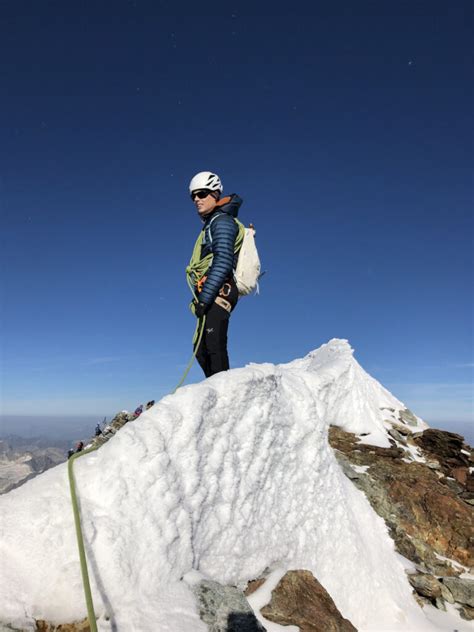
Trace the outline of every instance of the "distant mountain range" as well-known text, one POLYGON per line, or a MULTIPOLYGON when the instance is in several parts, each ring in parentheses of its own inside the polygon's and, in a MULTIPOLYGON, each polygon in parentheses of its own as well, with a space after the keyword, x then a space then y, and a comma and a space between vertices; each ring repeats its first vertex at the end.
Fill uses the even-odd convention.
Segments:
POLYGON ((9 435, 0 441, 0 494, 6 493, 12 489, 18 487, 31 478, 65 461, 67 457, 67 452, 70 442, 65 440, 54 441, 55 445, 51 445, 52 441, 43 437, 33 438, 26 438, 13 435, 9 435))

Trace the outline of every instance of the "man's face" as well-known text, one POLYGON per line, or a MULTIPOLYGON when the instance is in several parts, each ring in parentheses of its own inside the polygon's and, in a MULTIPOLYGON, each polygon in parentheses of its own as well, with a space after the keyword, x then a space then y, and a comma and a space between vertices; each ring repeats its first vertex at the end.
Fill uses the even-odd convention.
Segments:
POLYGON ((194 191, 191 196, 195 205, 199 215, 203 217, 207 215, 214 210, 217 202, 209 190, 205 189, 202 189, 194 191))

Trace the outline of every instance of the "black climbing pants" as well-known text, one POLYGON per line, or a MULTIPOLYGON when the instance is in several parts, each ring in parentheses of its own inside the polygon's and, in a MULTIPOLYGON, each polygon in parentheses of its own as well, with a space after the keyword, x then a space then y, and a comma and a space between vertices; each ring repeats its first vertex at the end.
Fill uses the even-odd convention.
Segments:
MULTIPOLYGON (((196 354, 197 359, 206 377, 210 376, 229 369, 229 361, 227 349, 227 337, 230 314, 225 308, 214 302, 206 314, 205 327, 199 347, 196 354)), ((232 309, 234 308, 238 297, 238 291, 233 283, 229 294, 226 295, 226 299, 230 304, 232 309)))

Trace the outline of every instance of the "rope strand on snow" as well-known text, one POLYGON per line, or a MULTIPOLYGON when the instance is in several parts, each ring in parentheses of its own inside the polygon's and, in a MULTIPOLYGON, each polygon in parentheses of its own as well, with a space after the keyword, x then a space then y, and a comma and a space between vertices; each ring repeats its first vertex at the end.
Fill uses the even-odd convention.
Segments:
MULTIPOLYGON (((99 444, 74 454, 69 458, 68 465, 68 473, 71 499, 74 517, 76 535, 79 553, 81 572, 85 598, 87 609, 90 632, 97 632, 97 627, 96 618, 91 590, 81 523, 80 512, 75 483, 73 468, 74 461, 82 456, 97 450, 103 444, 99 444)), ((197 323, 196 330, 194 335, 193 342, 197 339, 192 356, 181 379, 177 385, 169 394, 174 394, 183 383, 187 376, 196 356, 197 351, 200 345, 204 329, 206 317, 204 316, 199 327, 199 320, 197 323)))
POLYGON ((75 454, 70 457, 68 463, 68 472, 72 505, 74 517, 76 534, 79 553, 81 571, 84 591, 88 615, 88 619, 91 632, 97 632, 96 620, 88 572, 87 562, 80 519, 80 514, 78 501, 75 487, 75 483, 73 469, 73 464, 75 459, 98 449, 98 445, 75 454))

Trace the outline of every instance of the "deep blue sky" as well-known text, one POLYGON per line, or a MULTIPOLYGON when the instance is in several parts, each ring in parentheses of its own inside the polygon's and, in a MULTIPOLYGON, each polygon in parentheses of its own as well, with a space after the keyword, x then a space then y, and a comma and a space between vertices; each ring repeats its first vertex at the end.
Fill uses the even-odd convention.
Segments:
MULTIPOLYGON (((177 383, 190 356, 194 321, 187 309, 189 295, 183 272, 200 225, 188 196, 188 182, 195 172, 208 169, 220 173, 226 192, 238 192, 244 199, 241 220, 254 223, 265 274, 258 297, 244 298, 232 318, 229 347, 232 367, 254 362, 283 362, 305 354, 333 337, 348 338, 361 365, 427 421, 472 421, 473 324, 472 197, 472 2, 320 2, 196 3, 136 2, 2 2, 0 9, 0 198, 2 217, 2 324, 3 414, 111 414, 165 394, 177 383)), ((189 381, 201 380, 200 368, 194 367, 189 381)))

